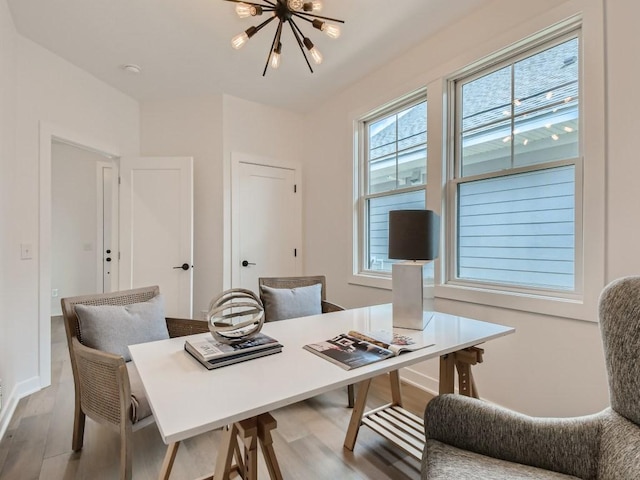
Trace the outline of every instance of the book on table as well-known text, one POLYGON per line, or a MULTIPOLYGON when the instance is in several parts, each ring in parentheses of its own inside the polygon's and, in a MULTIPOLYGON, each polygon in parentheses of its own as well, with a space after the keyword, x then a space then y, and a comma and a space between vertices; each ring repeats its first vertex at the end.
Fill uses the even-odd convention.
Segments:
POLYGON ((347 370, 353 369, 392 357, 406 351, 413 351, 433 345, 418 342, 410 337, 385 331, 365 332, 351 331, 347 334, 340 334, 330 339, 316 343, 306 344, 303 348, 347 370))
POLYGON ((219 342, 213 338, 209 338, 185 339, 184 349, 193 356, 209 369, 216 368, 280 352, 283 347, 278 341, 262 333, 258 333, 250 338, 241 342, 233 344, 227 344, 219 342))

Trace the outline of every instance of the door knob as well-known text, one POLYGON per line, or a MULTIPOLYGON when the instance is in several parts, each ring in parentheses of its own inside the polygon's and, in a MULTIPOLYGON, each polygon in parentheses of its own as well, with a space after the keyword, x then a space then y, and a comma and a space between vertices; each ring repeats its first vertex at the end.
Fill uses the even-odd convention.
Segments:
POLYGON ((244 267, 246 267, 250 265, 256 265, 255 263, 251 263, 246 260, 243 260, 241 264, 244 267))
POLYGON ((189 270, 190 267, 188 263, 183 263, 181 266, 173 267, 175 269, 181 269, 186 271, 189 270))

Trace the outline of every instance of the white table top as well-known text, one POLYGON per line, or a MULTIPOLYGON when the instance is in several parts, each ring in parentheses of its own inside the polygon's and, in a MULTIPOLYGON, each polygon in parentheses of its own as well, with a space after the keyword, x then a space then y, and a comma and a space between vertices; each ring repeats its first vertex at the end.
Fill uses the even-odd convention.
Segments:
MULTIPOLYGON (((129 346, 131 354, 139 372, 164 443, 169 444, 327 392, 354 383, 425 360, 468 347, 514 332, 514 328, 436 312, 424 331, 393 329, 432 346, 348 371, 303 349, 303 345, 329 339, 340 333, 346 333, 350 330, 371 331, 392 329, 392 305, 387 304, 282 321, 266 323, 262 331, 278 340, 284 347, 280 353, 212 370, 208 370, 184 350, 184 337, 129 346)), ((205 332, 194 337, 211 335, 205 332)), ((434 312, 424 312, 429 316, 434 312)))

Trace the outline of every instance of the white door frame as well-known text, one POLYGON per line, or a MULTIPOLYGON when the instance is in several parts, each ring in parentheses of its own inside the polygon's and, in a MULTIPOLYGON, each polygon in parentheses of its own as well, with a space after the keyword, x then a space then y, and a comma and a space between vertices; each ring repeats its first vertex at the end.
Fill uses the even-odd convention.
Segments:
POLYGON ((62 126, 41 121, 39 125, 40 129, 39 136, 39 247, 38 255, 39 263, 38 309, 39 325, 39 345, 38 376, 41 389, 51 384, 51 259, 52 237, 51 229, 52 219, 51 211, 52 205, 52 143, 53 139, 113 158, 120 157, 119 148, 97 139, 93 135, 68 129, 62 126))
MULTIPOLYGON (((270 167, 290 169, 296 171, 296 181, 299 191, 302 192, 302 165, 297 162, 282 161, 256 155, 239 152, 231 152, 224 162, 223 170, 223 286, 225 290, 231 288, 234 276, 234 259, 238 256, 233 247, 234 231, 237 236, 237 226, 232 220, 232 208, 234 197, 237 187, 240 163, 248 163, 270 167)), ((304 244, 302 211, 304 210, 301 195, 300 228, 300 241, 301 249, 304 244)), ((301 272, 304 256, 302 255, 299 262, 301 272)))

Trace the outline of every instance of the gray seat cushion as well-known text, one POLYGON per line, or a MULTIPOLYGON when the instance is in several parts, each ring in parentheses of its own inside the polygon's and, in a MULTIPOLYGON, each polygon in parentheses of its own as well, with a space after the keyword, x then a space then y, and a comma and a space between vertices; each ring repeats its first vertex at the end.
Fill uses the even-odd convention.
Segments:
POLYGON ((537 468, 505 461, 485 456, 453 447, 435 440, 428 440, 425 447, 428 451, 428 455, 423 459, 422 474, 423 480, 506 480, 558 480, 577 479, 578 477, 571 476, 537 468))
POLYGON ((133 362, 127 362, 126 365, 130 383, 132 402, 131 422, 135 424, 152 415, 151 409, 144 390, 140 376, 133 362))

